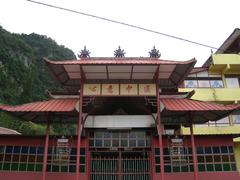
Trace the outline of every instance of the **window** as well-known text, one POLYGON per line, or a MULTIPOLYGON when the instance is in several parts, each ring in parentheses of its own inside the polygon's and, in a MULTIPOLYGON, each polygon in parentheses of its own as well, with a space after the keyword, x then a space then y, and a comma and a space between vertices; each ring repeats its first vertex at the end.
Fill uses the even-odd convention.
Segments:
POLYGON ((114 132, 108 131, 105 132, 101 131, 97 131, 89 134, 92 134, 89 141, 90 147, 102 148, 117 147, 115 148, 122 147, 149 147, 150 145, 150 137, 146 135, 146 132, 144 131, 119 132, 113 131, 114 132))
POLYGON ((188 88, 194 88, 198 87, 198 85, 197 80, 185 80, 184 83, 185 83, 185 87, 188 88))
POLYGON ((189 79, 184 81, 185 88, 210 88, 208 87, 215 88, 221 88, 225 87, 223 85, 223 81, 220 79, 198 79, 194 78, 196 79, 191 79, 191 80, 189 79))
MULTIPOLYGON (((44 151, 44 147, 26 146, 0 146, 0 171, 39 171, 41 172, 43 167, 44 151)), ((48 151, 47 166, 47 171, 50 172, 71 172, 75 173, 76 171, 76 148, 71 148, 71 152, 69 158, 69 160, 61 164, 55 161, 56 151, 55 147, 49 147, 48 151)), ((80 151, 80 162, 79 171, 81 172, 85 172, 86 155, 85 148, 81 148, 80 151)))
MULTIPOLYGON (((183 147, 180 149, 181 153, 180 159, 178 158, 176 164, 176 156, 172 156, 171 153, 172 149, 170 148, 164 148, 163 151, 164 166, 164 170, 166 173, 177 172, 192 172, 193 170, 192 151, 192 149, 187 147, 183 147)), ((159 148, 154 148, 155 164, 155 172, 158 173, 160 172, 160 152, 159 148)))
POLYGON ((208 74, 208 71, 201 71, 203 72, 193 73, 195 74, 190 74, 186 80, 184 81, 185 87, 186 88, 210 88, 208 87, 215 88, 223 88, 223 82, 220 74, 213 74, 215 75, 208 74))
POLYGON ((226 84, 228 88, 239 88, 239 78, 232 77, 234 78, 229 77, 227 78, 226 79, 226 84))
POLYGON ((230 124, 228 115, 227 117, 221 119, 217 121, 216 122, 216 126, 229 126, 230 124))
MULTIPOLYGON (((207 146, 205 147, 196 147, 196 152, 198 164, 198 171, 200 172, 204 172, 209 171, 207 172, 216 171, 236 171, 236 165, 232 146, 207 146)), ((178 164, 174 163, 173 157, 171 157, 171 149, 169 148, 164 148, 163 150, 164 166, 164 170, 166 173, 179 172, 192 172, 193 170, 193 166, 192 149, 189 147, 183 147, 182 152, 183 150, 183 155, 184 155, 182 159, 178 164)), ((158 173, 160 172, 160 152, 159 148, 154 148, 154 154, 155 172, 158 173)))
POLYGON ((233 115, 232 113, 233 123, 234 124, 240 124, 240 111, 236 111, 233 115))
POLYGON ((212 88, 223 88, 223 84, 222 80, 210 80, 210 84, 212 88))
POLYGON ((204 87, 202 88, 210 87, 210 83, 209 80, 198 80, 198 87, 204 87))
POLYGON ((215 121, 210 121, 204 124, 199 124, 194 126, 200 127, 204 127, 209 126, 214 127, 218 126, 216 127, 223 126, 230 126, 229 116, 225 117, 219 120, 215 121))
POLYGON ((212 146, 214 147, 208 146, 210 147, 197 147, 197 155, 198 165, 198 169, 200 172, 203 171, 236 171, 236 167, 235 160, 233 152, 233 147, 231 146, 212 146))

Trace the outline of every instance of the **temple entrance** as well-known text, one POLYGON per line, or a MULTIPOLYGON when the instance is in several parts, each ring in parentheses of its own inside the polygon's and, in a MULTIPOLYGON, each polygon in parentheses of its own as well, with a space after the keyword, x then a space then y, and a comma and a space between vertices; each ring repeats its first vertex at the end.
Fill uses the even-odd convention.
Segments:
POLYGON ((150 152, 148 151, 106 151, 104 152, 98 151, 94 152, 91 152, 91 168, 90 179, 93 180, 150 180, 150 152))

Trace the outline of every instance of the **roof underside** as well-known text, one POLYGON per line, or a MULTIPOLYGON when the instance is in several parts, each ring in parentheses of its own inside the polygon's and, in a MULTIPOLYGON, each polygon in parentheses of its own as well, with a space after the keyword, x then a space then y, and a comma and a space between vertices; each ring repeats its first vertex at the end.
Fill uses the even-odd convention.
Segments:
POLYGON ((194 66, 197 60, 193 59, 188 61, 169 61, 156 59, 146 58, 119 58, 121 59, 113 58, 86 58, 88 59, 69 61, 52 61, 45 59, 46 64, 50 71, 53 76, 68 92, 76 92, 78 91, 82 81, 85 83, 153 83, 157 82, 161 88, 176 88, 184 79, 194 66))

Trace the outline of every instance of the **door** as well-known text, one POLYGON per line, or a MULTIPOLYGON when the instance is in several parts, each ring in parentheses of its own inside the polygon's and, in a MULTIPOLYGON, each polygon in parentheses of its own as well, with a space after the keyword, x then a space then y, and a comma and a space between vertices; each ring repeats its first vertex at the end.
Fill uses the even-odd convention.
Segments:
POLYGON ((97 152, 91 152, 91 166, 90 179, 93 180, 151 180, 150 175, 151 177, 150 170, 150 152, 146 151, 147 152, 141 151, 122 151, 118 152, 118 151, 113 152, 109 151, 103 152, 99 152, 95 151, 97 152))

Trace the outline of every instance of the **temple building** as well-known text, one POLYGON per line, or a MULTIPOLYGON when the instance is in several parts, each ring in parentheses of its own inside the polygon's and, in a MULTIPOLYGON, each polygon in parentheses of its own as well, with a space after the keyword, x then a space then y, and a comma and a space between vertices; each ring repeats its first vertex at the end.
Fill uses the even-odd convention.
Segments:
MULTIPOLYGON (((63 87, 64 92, 49 92, 49 100, 13 106, 5 105, 0 106, 1 110, 23 120, 46 124, 46 135, 42 136, 8 135, 0 135, 0 179, 13 180, 17 179, 32 180, 146 180, 205 180, 214 179, 223 180, 227 179, 236 180, 240 178, 234 138, 238 137, 240 132, 232 133, 207 133, 205 125, 215 124, 232 114, 237 113, 240 106, 234 101, 227 101, 223 103, 216 101, 218 96, 214 95, 216 99, 212 100, 198 99, 199 94, 198 90, 204 90, 195 86, 196 80, 198 85, 206 82, 199 82, 207 78, 210 88, 222 88, 226 86, 221 80, 222 76, 217 74, 223 67, 210 60, 208 66, 194 69, 195 59, 184 61, 172 61, 159 59, 160 55, 154 50, 155 54, 150 54, 150 58, 134 58, 124 57, 124 53, 120 48, 115 53, 121 52, 115 57, 102 58, 90 57, 86 53, 78 60, 55 61, 44 58, 45 63, 54 79, 63 87), (77 124, 77 131, 75 136, 50 136, 50 126, 55 123, 72 123, 77 124), (204 125, 204 133, 199 129, 204 125), (208 73, 208 77, 200 75, 208 73)), ((239 73, 239 66, 228 65, 239 73)), ((224 72, 232 71, 225 67, 224 72)))

